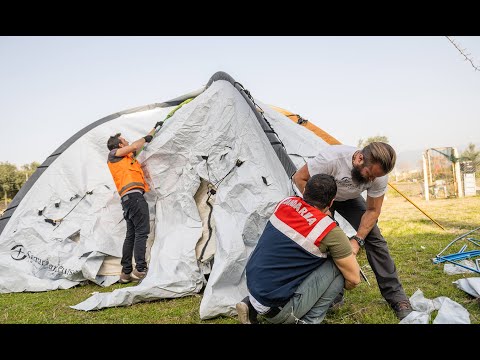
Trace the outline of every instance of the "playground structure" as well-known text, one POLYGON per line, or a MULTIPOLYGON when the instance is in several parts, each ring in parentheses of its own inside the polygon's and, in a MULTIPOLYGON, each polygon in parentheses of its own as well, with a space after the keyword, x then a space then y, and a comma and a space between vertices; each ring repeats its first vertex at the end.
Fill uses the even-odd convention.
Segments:
POLYGON ((425 200, 429 200, 431 195, 434 198, 444 198, 455 197, 460 198, 464 196, 462 184, 458 152, 455 147, 444 147, 442 148, 428 148, 423 154, 423 163, 424 185, 423 191, 425 200))
POLYGON ((464 161, 460 163, 460 170, 462 175, 464 195, 467 196, 475 196, 477 193, 476 181, 475 176, 476 169, 475 164, 471 161, 464 161))

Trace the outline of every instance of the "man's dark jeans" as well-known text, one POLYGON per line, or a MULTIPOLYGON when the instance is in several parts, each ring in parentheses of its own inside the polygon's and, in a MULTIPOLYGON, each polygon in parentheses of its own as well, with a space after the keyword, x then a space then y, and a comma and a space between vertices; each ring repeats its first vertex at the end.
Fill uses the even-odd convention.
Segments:
MULTIPOLYGON (((389 253, 387 244, 380 231, 376 223, 365 239, 365 249, 367 258, 370 265, 375 274, 380 291, 382 295, 389 304, 393 305, 399 301, 408 300, 403 288, 398 278, 395 265, 389 253)), ((333 215, 335 210, 349 222, 354 229, 358 230, 361 219, 366 210, 366 201, 360 196, 357 198, 344 201, 334 201, 333 205, 330 209, 333 215)))
POLYGON ((123 268, 122 271, 127 274, 132 272, 132 256, 134 253, 136 265, 137 271, 142 272, 147 270, 147 264, 145 259, 146 251, 146 244, 150 229, 149 212, 148 205, 142 194, 138 192, 135 192, 122 196, 122 204, 124 219, 126 220, 127 228, 126 237, 123 246, 123 250, 121 264, 123 268), (127 197, 127 200, 123 200, 127 197))

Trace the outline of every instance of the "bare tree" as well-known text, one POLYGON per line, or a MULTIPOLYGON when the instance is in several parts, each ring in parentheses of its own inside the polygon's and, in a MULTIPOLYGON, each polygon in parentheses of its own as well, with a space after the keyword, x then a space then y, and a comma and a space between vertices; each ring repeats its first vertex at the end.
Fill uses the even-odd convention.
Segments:
POLYGON ((465 60, 470 62, 475 71, 479 71, 480 69, 479 67, 475 65, 474 61, 471 59, 471 55, 470 53, 466 53, 466 49, 461 49, 459 44, 452 38, 448 36, 446 36, 447 38, 455 47, 465 58, 465 60))

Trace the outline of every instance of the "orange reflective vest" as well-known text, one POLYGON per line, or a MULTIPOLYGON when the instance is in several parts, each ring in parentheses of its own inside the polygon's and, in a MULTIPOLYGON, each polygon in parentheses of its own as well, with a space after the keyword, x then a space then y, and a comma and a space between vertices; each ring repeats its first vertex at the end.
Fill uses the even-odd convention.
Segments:
POLYGON ((130 153, 121 160, 117 162, 107 162, 118 192, 121 198, 127 191, 137 188, 142 190, 145 192, 149 191, 149 187, 144 178, 144 174, 140 164, 130 153))

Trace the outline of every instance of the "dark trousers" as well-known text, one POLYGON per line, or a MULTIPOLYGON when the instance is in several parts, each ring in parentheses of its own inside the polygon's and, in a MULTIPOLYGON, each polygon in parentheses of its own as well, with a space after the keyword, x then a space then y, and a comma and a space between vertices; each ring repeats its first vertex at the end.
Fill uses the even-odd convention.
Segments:
MULTIPOLYGON (((380 231, 376 223, 365 239, 365 249, 368 261, 375 274, 380 291, 382 295, 389 304, 393 305, 399 301, 408 299, 398 278, 395 265, 389 253, 387 244, 380 231)), ((358 229, 361 219, 366 210, 366 201, 360 196, 357 198, 344 201, 334 201, 333 205, 331 209, 332 214, 336 211, 346 219, 356 231, 358 229)))
POLYGON ((150 232, 150 226, 148 205, 142 194, 138 192, 123 195, 122 200, 123 215, 126 222, 127 228, 126 237, 123 245, 122 260, 121 258, 122 271, 127 274, 132 273, 132 255, 135 255, 136 269, 141 272, 148 270, 145 258, 146 252, 146 244, 148 236, 150 232), (123 200, 127 197, 127 200, 123 200))

